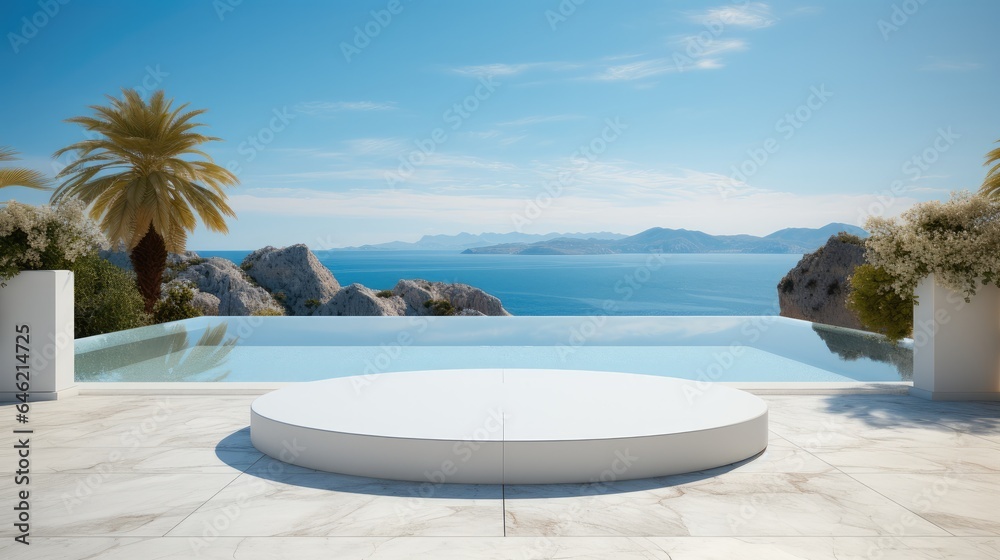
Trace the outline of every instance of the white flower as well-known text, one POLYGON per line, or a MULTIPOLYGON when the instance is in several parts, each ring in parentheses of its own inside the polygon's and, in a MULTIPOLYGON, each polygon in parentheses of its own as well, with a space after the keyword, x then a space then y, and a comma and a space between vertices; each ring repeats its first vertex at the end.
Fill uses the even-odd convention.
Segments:
POLYGON ((1000 204, 985 197, 964 191, 954 193, 948 202, 933 201, 917 204, 902 214, 901 219, 871 218, 865 224, 871 235, 866 242, 868 262, 883 268, 896 280, 889 288, 904 296, 912 294, 918 282, 932 272, 940 285, 971 297, 980 283, 996 283, 1000 278, 1000 204))
POLYGON ((68 265, 100 248, 107 248, 106 239, 96 224, 85 215, 85 206, 81 201, 71 200, 54 207, 48 206, 34 206, 11 202, 6 206, 0 208, 0 282, 22 270, 38 269, 51 264, 54 260, 68 265))

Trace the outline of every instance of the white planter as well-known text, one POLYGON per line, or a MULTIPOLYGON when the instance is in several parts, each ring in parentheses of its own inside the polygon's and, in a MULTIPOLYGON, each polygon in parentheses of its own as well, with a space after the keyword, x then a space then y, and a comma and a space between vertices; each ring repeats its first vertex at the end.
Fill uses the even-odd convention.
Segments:
POLYGON ((52 400, 76 394, 74 375, 74 280, 72 272, 64 270, 23 271, 6 282, 6 287, 0 288, 0 402, 15 402, 21 392, 18 383, 24 381, 24 376, 18 377, 18 372, 29 372, 28 401, 52 400))
POLYGON ((914 384, 911 395, 934 400, 1000 400, 1000 289, 992 285, 979 287, 971 302, 966 303, 962 295, 938 285, 931 274, 920 282, 915 292, 919 302, 914 309, 914 384))

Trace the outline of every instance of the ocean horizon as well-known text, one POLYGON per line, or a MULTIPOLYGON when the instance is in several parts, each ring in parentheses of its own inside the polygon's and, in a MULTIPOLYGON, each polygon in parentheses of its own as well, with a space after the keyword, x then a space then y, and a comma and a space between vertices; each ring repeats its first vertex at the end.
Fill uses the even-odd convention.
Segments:
MULTIPOLYGON (((342 286, 359 283, 376 290, 392 288, 402 278, 468 284, 498 297, 509 312, 515 315, 680 315, 684 316, 757 315, 778 315, 777 283, 802 258, 800 254, 650 254, 568 255, 485 255, 430 251, 347 251, 332 250, 315 252, 320 262, 330 270, 342 286)), ((238 264, 252 251, 194 251, 203 257, 221 257, 238 264)))

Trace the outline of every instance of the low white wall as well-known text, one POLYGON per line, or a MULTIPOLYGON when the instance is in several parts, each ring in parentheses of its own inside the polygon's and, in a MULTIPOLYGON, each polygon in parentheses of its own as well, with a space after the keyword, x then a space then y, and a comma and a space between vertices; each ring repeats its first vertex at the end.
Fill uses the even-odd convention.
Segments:
POLYGON ((6 287, 0 288, 0 402, 16 402, 23 388, 18 386, 27 377, 29 401, 50 400, 75 394, 74 365, 74 281, 72 272, 64 270, 24 271, 6 282, 6 287))
POLYGON ((992 285, 980 287, 969 303, 965 302, 963 296, 938 285, 931 275, 921 281, 915 292, 919 302, 914 309, 914 384, 910 394, 932 400, 1000 400, 1000 289, 992 285))

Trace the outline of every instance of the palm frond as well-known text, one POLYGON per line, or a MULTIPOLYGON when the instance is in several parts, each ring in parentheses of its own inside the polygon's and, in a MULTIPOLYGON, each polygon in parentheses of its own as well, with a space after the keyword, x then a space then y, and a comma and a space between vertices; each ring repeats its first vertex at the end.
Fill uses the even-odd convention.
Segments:
MULTIPOLYGON (((25 168, 15 167, 11 168, 0 168, 0 188, 15 186, 20 186, 34 189, 45 190, 49 189, 49 180, 41 173, 37 171, 25 168)), ((0 161, 14 161, 18 159, 16 151, 8 147, 0 146, 0 161)))
POLYGON ((989 152, 986 157, 985 166, 992 166, 988 171, 985 179, 980 189, 981 194, 994 198, 1000 198, 1000 147, 989 152))
POLYGON ((108 104, 91 106, 92 115, 74 117, 67 120, 91 132, 96 137, 75 143, 55 152, 57 157, 71 152, 78 157, 58 174, 61 182, 52 197, 53 204, 71 198, 79 198, 89 205, 91 216, 97 219, 111 243, 124 242, 129 249, 134 248, 151 227, 162 236, 170 251, 183 251, 188 234, 195 229, 199 220, 211 231, 226 231, 225 218, 236 216, 227 203, 224 188, 239 184, 238 178, 222 166, 216 165, 201 146, 220 139, 195 132, 202 124, 194 119, 205 113, 203 109, 192 110, 185 104, 176 105, 161 91, 155 91, 146 101, 135 89, 123 89, 121 97, 108 96, 108 104))

